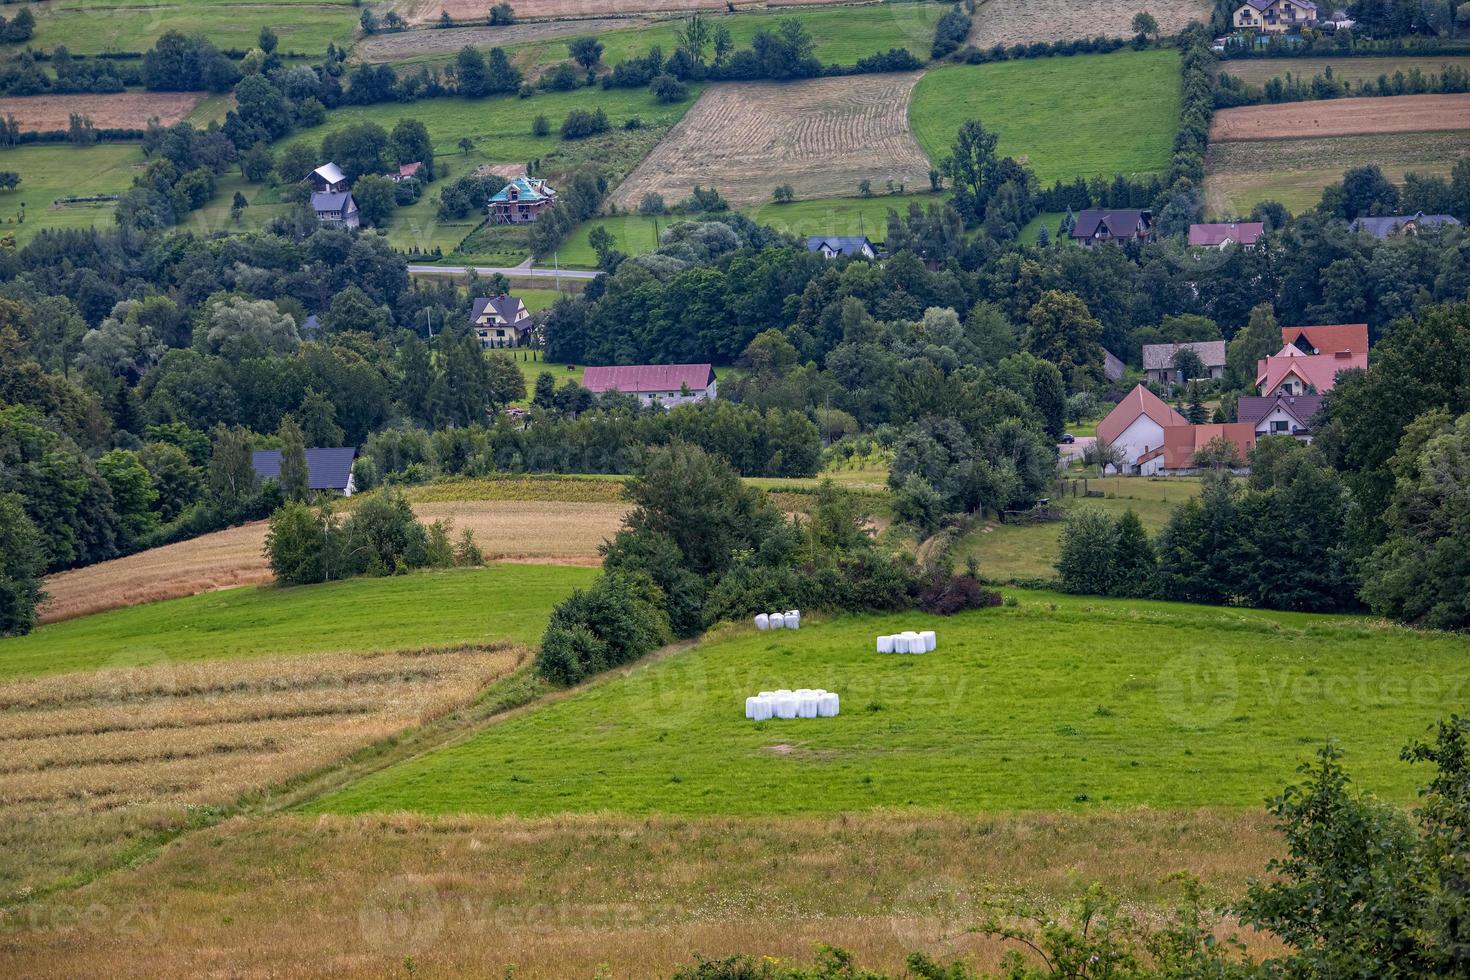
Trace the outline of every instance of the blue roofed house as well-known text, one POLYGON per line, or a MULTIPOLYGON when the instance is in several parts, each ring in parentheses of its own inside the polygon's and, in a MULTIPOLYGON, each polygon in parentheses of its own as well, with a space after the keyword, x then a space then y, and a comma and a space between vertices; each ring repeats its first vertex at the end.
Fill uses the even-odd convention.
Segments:
POLYGON ((544 180, 522 174, 510 180, 500 191, 488 198, 489 221, 496 224, 513 224, 534 222, 541 212, 555 206, 557 192, 544 180))
POLYGON ((806 243, 808 251, 819 254, 828 259, 834 259, 840 256, 865 258, 870 260, 876 258, 876 250, 871 241, 865 236, 809 236, 806 243))
POLYGON ((1450 215, 1442 214, 1426 215, 1422 211, 1412 215, 1405 215, 1355 218, 1348 227, 1354 232, 1365 232, 1379 239, 1417 235, 1421 230, 1460 225, 1459 220, 1450 215))
MULTIPOLYGON (((357 450, 353 447, 319 447, 305 449, 308 472, 308 488, 314 491, 332 490, 349 497, 355 490, 352 468, 357 450)), ((263 480, 280 480, 281 454, 280 450, 262 450, 253 452, 252 463, 258 477, 263 480)))
POLYGON ((358 208, 350 192, 341 191, 337 192, 314 192, 311 196, 311 205, 319 221, 323 226, 356 229, 360 223, 358 208))

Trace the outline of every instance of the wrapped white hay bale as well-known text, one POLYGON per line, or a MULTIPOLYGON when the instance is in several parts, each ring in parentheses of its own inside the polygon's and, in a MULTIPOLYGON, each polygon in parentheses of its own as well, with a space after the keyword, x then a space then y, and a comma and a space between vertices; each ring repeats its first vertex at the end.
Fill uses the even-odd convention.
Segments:
POLYGON ((896 637, 892 635, 886 635, 877 637, 876 645, 878 654, 890 654, 895 652, 895 643, 896 637))
POLYGON ((788 692, 783 695, 779 695, 774 699, 774 714, 776 718, 785 719, 793 719, 797 717, 798 707, 798 698, 793 694, 788 692))
POLYGON ((757 697, 753 709, 752 719, 758 721, 764 721, 772 718, 774 711, 774 700, 769 697, 757 697))
POLYGON ((923 641, 919 634, 914 631, 905 631, 904 636, 907 646, 906 653, 916 654, 925 652, 923 641))
POLYGON ((745 699, 745 718, 750 719, 755 718, 757 707, 761 699, 756 696, 752 696, 745 699))
POLYGON ((769 699, 774 697, 774 692, 768 691, 761 691, 758 696, 763 699, 769 699))
POLYGON ((786 625, 784 615, 778 612, 768 614, 769 627, 772 629, 783 629, 786 625))
POLYGON ((766 614, 757 614, 754 618, 754 624, 758 630, 765 630, 769 628, 769 616, 766 614))
POLYGON ((937 640, 935 631, 930 630, 928 631, 922 631, 919 635, 923 642, 925 652, 933 652, 936 648, 937 640))
POLYGON ((815 692, 809 692, 798 697, 797 702, 797 718, 817 718, 819 699, 815 692))
POLYGON ((800 629, 800 610, 788 610, 785 614, 786 627, 789 629, 800 629))
POLYGON ((835 717, 839 712, 839 698, 837 694, 829 692, 824 692, 818 700, 818 717, 835 717))

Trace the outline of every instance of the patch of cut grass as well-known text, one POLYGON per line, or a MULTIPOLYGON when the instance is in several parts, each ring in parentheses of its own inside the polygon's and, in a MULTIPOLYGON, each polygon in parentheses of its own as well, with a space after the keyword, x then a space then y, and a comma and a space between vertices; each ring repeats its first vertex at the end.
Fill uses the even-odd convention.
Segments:
POLYGON ((1014 592, 1019 604, 943 618, 910 613, 811 620, 798 632, 761 633, 744 622, 718 632, 693 649, 634 665, 566 698, 495 724, 471 738, 367 777, 307 807, 310 812, 395 812, 541 815, 567 812, 757 816, 834 813, 884 808, 962 812, 1109 807, 1260 806, 1327 737, 1341 739, 1357 785, 1392 800, 1409 801, 1421 777, 1398 759, 1401 746, 1461 704, 1470 685, 1470 637, 1409 631, 1364 619, 1014 592), (754 723, 743 718, 743 700, 761 690, 806 686, 833 689, 843 701, 837 718, 754 723), (877 655, 873 636, 903 628, 937 630, 940 648, 927 656, 877 655))
POLYGON ((592 569, 562 566, 498 564, 483 568, 425 572, 386 578, 363 578, 304 587, 243 587, 115 610, 40 627, 28 636, 0 640, 0 678, 6 678, 232 657, 350 651, 380 651, 506 640, 533 645, 539 638, 553 605, 595 574, 592 569))
POLYGON ((1177 52, 1166 48, 1105 54, 1018 60, 980 65, 949 65, 927 72, 917 85, 910 108, 910 124, 923 149, 935 163, 949 155, 956 132, 966 120, 977 119, 999 135, 998 152, 1026 161, 1043 184, 1083 177, 1162 173, 1168 167, 1180 109, 1181 95, 1177 52))
MULTIPOLYGON (((268 25, 279 35, 279 52, 320 56, 330 44, 350 46, 360 15, 352 4, 327 2, 251 3, 244 7, 212 0, 157 4, 111 0, 102 5, 81 5, 72 0, 59 2, 30 4, 36 18, 35 34, 28 46, 48 50, 63 44, 75 54, 91 55, 122 52, 143 53, 166 32, 202 33, 222 49, 248 50, 257 44, 260 29, 268 25)), ((5 49, 18 50, 25 45, 5 45, 5 49)))
POLYGON ((138 144, 109 143, 80 148, 64 144, 34 144, 0 150, 0 169, 19 172, 22 182, 16 190, 0 192, 0 235, 15 234, 17 245, 22 247, 43 229, 74 229, 113 226, 115 205, 112 201, 55 205, 57 198, 119 195, 127 191, 145 162, 138 144), (23 205, 24 221, 19 220, 23 205))

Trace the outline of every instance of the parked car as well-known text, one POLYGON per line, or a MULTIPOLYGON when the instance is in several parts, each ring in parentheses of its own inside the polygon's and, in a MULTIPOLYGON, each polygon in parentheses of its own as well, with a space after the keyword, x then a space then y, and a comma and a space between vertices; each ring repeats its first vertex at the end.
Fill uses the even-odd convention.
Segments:
POLYGON ((1075 436, 1070 433, 1064 433, 1060 440, 1062 444, 1071 444, 1075 443, 1075 436))

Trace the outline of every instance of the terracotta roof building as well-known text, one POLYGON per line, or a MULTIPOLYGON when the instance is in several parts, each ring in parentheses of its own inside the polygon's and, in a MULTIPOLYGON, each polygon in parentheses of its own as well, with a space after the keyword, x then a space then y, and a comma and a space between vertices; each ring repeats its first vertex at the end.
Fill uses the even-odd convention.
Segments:
POLYGON ((1189 229, 1188 242, 1190 247, 1224 248, 1231 245, 1238 245, 1246 249, 1254 249, 1264 233, 1264 224, 1260 222, 1232 222, 1228 223, 1208 223, 1192 224, 1189 229))
POLYGON ((1097 437, 1102 443, 1120 447, 1124 454, 1123 472, 1136 472, 1138 458, 1149 451, 1163 445, 1166 427, 1188 425, 1188 421, 1156 395, 1140 384, 1129 392, 1097 427, 1097 437))
POLYGON ((657 403, 666 407, 717 398, 717 381, 712 367, 709 363, 695 364, 617 366, 589 367, 584 370, 582 385, 592 392, 617 391, 636 395, 644 405, 657 403))
POLYGON ((1171 426, 1165 428, 1163 444, 1138 458, 1138 472, 1142 475, 1175 475, 1193 472, 1199 469, 1194 455, 1215 439, 1223 438, 1234 445, 1243 464, 1256 439, 1255 427, 1249 423, 1237 423, 1171 426))
POLYGON ((1337 375, 1344 370, 1367 368, 1368 355, 1347 349, 1321 354, 1305 354, 1295 345, 1288 343, 1276 354, 1259 361, 1256 383, 1260 396, 1271 396, 1281 392, 1294 395, 1311 393, 1324 394, 1334 387, 1337 375))
POLYGON ((1366 355, 1368 351, 1368 328, 1366 323, 1287 327, 1281 327, 1282 343, 1291 344, 1305 354, 1326 354, 1346 351, 1366 355))

